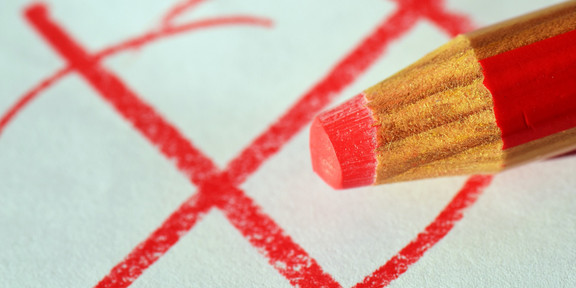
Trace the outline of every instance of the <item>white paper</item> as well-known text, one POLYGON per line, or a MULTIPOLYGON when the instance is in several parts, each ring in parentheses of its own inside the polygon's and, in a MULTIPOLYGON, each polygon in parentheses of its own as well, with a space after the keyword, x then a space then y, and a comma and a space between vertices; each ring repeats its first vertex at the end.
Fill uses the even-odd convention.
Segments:
MULTIPOLYGON (((171 142, 159 136, 152 140, 142 135, 154 127, 136 128, 127 119, 140 112, 126 108, 124 117, 106 98, 123 96, 97 90, 87 82, 87 76, 74 69, 45 88, 19 110, 0 130, 0 287, 93 287, 113 278, 110 287, 354 287, 388 263, 394 271, 389 287, 572 287, 576 285, 576 186, 574 157, 531 164, 496 176, 475 202, 463 209, 464 216, 438 242, 421 241, 425 230, 455 197, 469 177, 442 178, 335 192, 312 172, 308 149, 308 124, 281 123, 271 133, 291 135, 287 141, 272 138, 250 155, 260 166, 228 186, 223 179, 209 180, 222 171, 299 100, 317 90, 308 104, 315 106, 324 95, 333 95, 323 109, 336 105, 414 61, 452 37, 440 24, 426 18, 425 1, 395 1, 295 1, 221 0, 199 1, 83 1, 55 0, 47 3, 48 18, 89 55, 148 32, 163 29, 162 20, 175 6, 188 7, 167 24, 176 27, 207 19, 227 19, 228 23, 189 30, 95 60, 110 75, 114 75, 136 96, 213 163, 213 169, 178 168, 178 159, 165 156, 159 147, 170 149, 171 142), (213 193, 226 193, 220 204, 200 214, 179 207, 213 193), (406 260, 398 253, 415 240, 425 253, 409 262, 409 267, 388 262, 392 259, 406 260), (376 27, 386 30, 365 46, 375 57, 350 57, 365 38, 376 33, 376 27), (175 244, 157 244, 154 248, 138 246, 148 239, 167 240, 153 233, 180 237, 175 244), (132 253, 143 250, 133 263, 125 260, 132 253), (198 220, 185 229, 179 226, 196 216, 198 220), (242 218, 250 207, 256 218, 242 218), (180 208, 179 221, 168 218, 180 208), (345 59, 351 70, 337 68, 345 59), (322 89, 314 87, 328 78, 322 89), (284 129, 297 131, 284 134, 284 129)), ((39 3, 13 0, 0 3, 0 117, 4 117, 29 91, 69 64, 26 18, 24 13, 39 3)), ((469 0, 465 1, 431 1, 444 19, 459 16, 464 30, 467 18, 476 28, 552 4, 543 0, 492 2, 469 0)), ((365 287, 384 287, 384 280, 365 287)), ((243 175, 246 165, 234 170, 243 175)), ((113 84, 101 83, 106 90, 113 84)))

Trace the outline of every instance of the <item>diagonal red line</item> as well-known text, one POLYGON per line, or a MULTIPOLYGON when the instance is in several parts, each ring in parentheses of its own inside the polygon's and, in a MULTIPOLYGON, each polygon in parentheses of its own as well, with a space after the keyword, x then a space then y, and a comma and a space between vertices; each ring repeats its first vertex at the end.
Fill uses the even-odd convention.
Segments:
POLYGON ((198 185, 206 179, 219 171, 212 161, 196 148, 171 124, 166 121, 148 104, 141 99, 124 84, 120 81, 118 77, 104 68, 95 57, 91 57, 76 43, 72 41, 65 32, 50 19, 45 6, 41 5, 34 5, 25 11, 26 18, 40 33, 43 38, 87 80, 91 86, 99 92, 103 97, 107 101, 146 138, 157 147, 168 159, 175 160, 177 167, 194 183, 198 185))
POLYGON ((307 287, 311 288, 322 287, 342 287, 330 275, 324 272, 319 264, 301 247, 297 244, 249 197, 242 191, 232 186, 227 187, 217 184, 211 190, 220 190, 221 197, 218 206, 231 223, 251 244, 260 253, 264 256, 273 267, 296 287, 307 287))
POLYGON ((120 287, 127 287, 137 279, 148 267, 154 263, 161 257, 207 213, 214 205, 213 199, 206 195, 210 194, 199 192, 186 201, 164 221, 164 223, 142 242, 129 253, 122 261, 112 268, 110 272, 95 286, 100 288, 109 287, 119 288, 120 287))
POLYGON ((353 50, 334 66, 330 72, 306 93, 283 115, 228 164, 226 170, 231 181, 236 184, 244 182, 249 175, 256 171, 263 162, 273 155, 311 120, 313 116, 328 105, 340 92, 354 81, 364 72, 382 55, 389 44, 403 34, 415 24, 420 15, 402 7, 377 26, 375 30, 357 45, 353 50))
POLYGON ((426 229, 422 232, 411 242, 385 264, 355 286, 355 288, 384 287, 404 273, 410 266, 418 261, 430 247, 432 247, 446 235, 463 216, 464 210, 472 205, 484 190, 491 183, 493 176, 477 175, 469 178, 462 189, 456 195, 447 206, 426 229))
MULTIPOLYGON (((127 120, 163 153, 168 158, 176 159, 176 166, 182 171, 189 176, 191 181, 199 185, 209 177, 217 173, 217 169, 215 165, 180 134, 175 128, 165 121, 147 104, 140 99, 114 75, 106 70, 98 63, 96 58, 91 57, 58 26, 49 18, 45 7, 41 5, 35 5, 26 10, 26 16, 29 21, 40 33, 70 64, 74 68, 127 120)), ((199 193, 187 201, 167 219, 161 226, 139 245, 99 283, 97 287, 127 287, 146 269, 174 245, 183 234, 190 230, 200 217, 210 209, 214 204, 210 196, 199 193)))

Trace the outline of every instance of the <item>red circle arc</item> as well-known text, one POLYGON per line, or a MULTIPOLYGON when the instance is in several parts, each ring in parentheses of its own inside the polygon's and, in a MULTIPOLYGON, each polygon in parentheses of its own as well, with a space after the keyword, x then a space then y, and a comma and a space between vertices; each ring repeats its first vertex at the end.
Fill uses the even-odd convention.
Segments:
MULTIPOLYGON (((184 11, 182 8, 175 12, 169 11, 164 19, 160 28, 146 32, 142 34, 116 44, 109 46, 94 54, 95 60, 100 60, 126 50, 140 48, 161 39, 196 30, 207 28, 234 25, 250 25, 263 27, 267 28, 272 26, 273 22, 267 18, 239 15, 198 20, 192 22, 176 25, 170 25, 168 21, 173 19, 178 14, 184 11)), ((7 111, 0 119, 0 137, 4 130, 13 119, 19 113, 34 99, 42 92, 74 70, 69 64, 55 71, 51 76, 49 76, 35 85, 19 98, 7 111)))

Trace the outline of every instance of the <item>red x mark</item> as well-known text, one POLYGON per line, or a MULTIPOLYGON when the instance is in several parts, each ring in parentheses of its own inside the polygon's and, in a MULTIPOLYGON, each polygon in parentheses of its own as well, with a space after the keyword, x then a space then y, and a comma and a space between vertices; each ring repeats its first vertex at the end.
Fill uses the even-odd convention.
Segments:
MULTIPOLYGON (((341 287, 326 272, 267 215, 263 213, 258 205, 237 187, 242 183, 286 143, 341 91, 349 85, 377 59, 391 42, 402 35, 420 19, 427 18, 452 35, 470 28, 465 18, 446 12, 440 0, 398 1, 398 9, 339 63, 320 81, 237 157, 222 172, 212 161, 196 148, 173 126, 159 115, 154 108, 142 100, 113 73, 104 68, 99 62, 105 53, 90 54, 67 34, 65 30, 50 18, 45 7, 41 5, 33 5, 26 10, 26 17, 33 26, 68 63, 70 68, 79 73, 123 117, 128 121, 166 157, 174 161, 177 168, 188 177, 191 182, 199 187, 199 191, 185 202, 155 231, 118 264, 98 283, 96 287, 127 287, 195 225, 198 220, 213 207, 220 209, 231 223, 292 285, 304 287, 341 287)), ((431 247, 446 235, 462 216, 463 210, 471 205, 492 179, 488 176, 475 176, 470 178, 462 189, 432 223, 410 243, 383 266, 364 279, 357 287, 383 287, 401 275, 431 247)), ((9 117, 5 116, 0 123, 0 129, 6 124, 9 117)), ((169 23, 168 15, 164 23, 169 23)), ((189 3, 200 2, 193 0, 189 3)))

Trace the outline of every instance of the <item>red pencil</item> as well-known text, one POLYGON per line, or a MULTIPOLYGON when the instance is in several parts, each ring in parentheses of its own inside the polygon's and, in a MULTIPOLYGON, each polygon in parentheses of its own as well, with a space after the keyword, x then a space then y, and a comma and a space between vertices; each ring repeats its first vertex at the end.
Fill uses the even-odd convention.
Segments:
POLYGON ((481 173, 494 173, 514 166, 564 153, 576 147, 576 1, 571 1, 460 36, 390 78, 379 83, 347 102, 318 116, 312 125, 310 139, 313 169, 334 188, 346 188, 433 177, 481 173))

